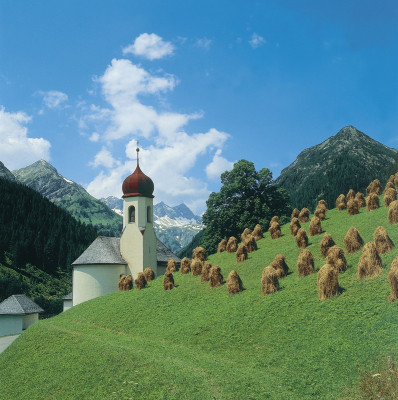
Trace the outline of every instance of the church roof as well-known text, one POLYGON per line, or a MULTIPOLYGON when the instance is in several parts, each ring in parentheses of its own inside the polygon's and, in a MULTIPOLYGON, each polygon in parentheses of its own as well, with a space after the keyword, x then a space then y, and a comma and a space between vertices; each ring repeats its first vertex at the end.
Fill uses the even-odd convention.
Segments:
POLYGON ((123 198, 127 197, 142 196, 146 197, 153 198, 154 185, 152 180, 146 175, 142 172, 137 162, 137 166, 134 172, 125 179, 122 185, 123 198))
MULTIPOLYGON (((99 236, 94 241, 71 265, 101 264, 128 264, 121 255, 120 250, 120 238, 99 236)), ((157 238, 157 262, 167 262, 169 258, 174 258, 178 263, 181 260, 159 240, 157 238)))
POLYGON ((127 264, 120 254, 120 239, 113 237, 108 237, 98 236, 91 244, 71 265, 100 264, 127 264))
POLYGON ((30 298, 22 294, 17 295, 13 295, 4 300, 0 305, 0 315, 23 315, 27 314, 40 313, 45 311, 30 299, 30 298))

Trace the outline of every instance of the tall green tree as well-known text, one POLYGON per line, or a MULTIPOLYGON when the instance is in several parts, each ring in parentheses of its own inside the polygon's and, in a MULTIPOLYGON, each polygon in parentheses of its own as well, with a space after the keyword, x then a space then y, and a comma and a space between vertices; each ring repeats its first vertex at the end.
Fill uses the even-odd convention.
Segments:
POLYGON ((247 226, 252 230, 258 222, 264 229, 268 229, 270 219, 275 215, 282 217, 290 214, 289 199, 287 192, 281 188, 277 188, 274 184, 271 171, 266 168, 257 171, 252 162, 243 159, 235 163, 232 170, 224 172, 221 176, 222 187, 218 193, 211 193, 206 203, 207 209, 203 216, 203 221, 206 226, 200 244, 205 247, 208 253, 216 252, 217 245, 220 240, 232 236, 240 237, 240 235, 247 226))

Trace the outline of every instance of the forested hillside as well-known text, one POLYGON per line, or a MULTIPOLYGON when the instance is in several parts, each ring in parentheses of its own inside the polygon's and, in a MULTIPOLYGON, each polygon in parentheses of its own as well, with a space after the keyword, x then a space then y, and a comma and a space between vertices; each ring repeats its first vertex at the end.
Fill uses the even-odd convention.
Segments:
POLYGON ((71 264, 98 235, 94 228, 76 220, 67 212, 61 209, 35 191, 23 185, 0 178, 0 301, 12 294, 23 293, 30 295, 34 293, 37 298, 42 295, 55 296, 58 292, 58 296, 65 295, 71 284, 71 264))
POLYGON ((329 138, 320 144, 309 148, 302 151, 294 162, 284 169, 276 180, 277 185, 287 190, 290 196, 291 205, 298 208, 307 207, 313 210, 319 199, 325 199, 328 204, 333 205, 339 194, 347 193, 349 189, 364 192, 369 182, 377 178, 384 184, 389 176, 397 171, 397 161, 398 151, 381 144, 352 126, 346 126, 335 135, 329 138))

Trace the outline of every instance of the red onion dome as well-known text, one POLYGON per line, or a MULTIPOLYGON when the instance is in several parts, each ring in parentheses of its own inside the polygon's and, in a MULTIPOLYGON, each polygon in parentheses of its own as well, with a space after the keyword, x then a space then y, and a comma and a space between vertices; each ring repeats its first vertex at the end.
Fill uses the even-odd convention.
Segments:
POLYGON ((141 171, 141 170, 138 164, 135 171, 124 180, 122 187, 123 194, 122 198, 127 197, 140 196, 153 198, 154 184, 152 180, 141 171))

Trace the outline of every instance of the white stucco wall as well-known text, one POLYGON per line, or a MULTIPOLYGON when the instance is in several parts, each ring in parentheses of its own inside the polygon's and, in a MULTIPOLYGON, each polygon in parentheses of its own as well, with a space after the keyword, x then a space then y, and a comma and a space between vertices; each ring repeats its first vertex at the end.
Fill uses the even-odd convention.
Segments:
POLYGON ((21 315, 0 315, 0 336, 10 335, 14 334, 21 333, 23 328, 23 316, 21 315))
POLYGON ((129 272, 135 280, 139 272, 143 272, 146 267, 151 267, 157 276, 157 257, 156 248, 157 242, 155 232, 153 226, 153 198, 138 196, 124 198, 123 205, 124 208, 123 213, 123 231, 120 242, 121 250, 121 254, 128 264, 129 272), (135 222, 129 222, 129 207, 135 206, 135 222), (147 220, 147 212, 148 206, 150 209, 150 221, 147 220), (145 230, 142 235, 141 230, 145 230))
POLYGON ((29 326, 38 321, 38 313, 34 313, 32 314, 24 315, 23 318, 23 324, 22 329, 24 330, 28 328, 29 326))
POLYGON ((65 311, 71 308, 72 308, 73 304, 72 305, 72 300, 63 300, 63 311, 65 311))
POLYGON ((75 265, 73 271, 73 306, 92 299, 118 290, 118 283, 121 274, 126 274, 126 265, 118 264, 94 264, 92 265, 75 265))

